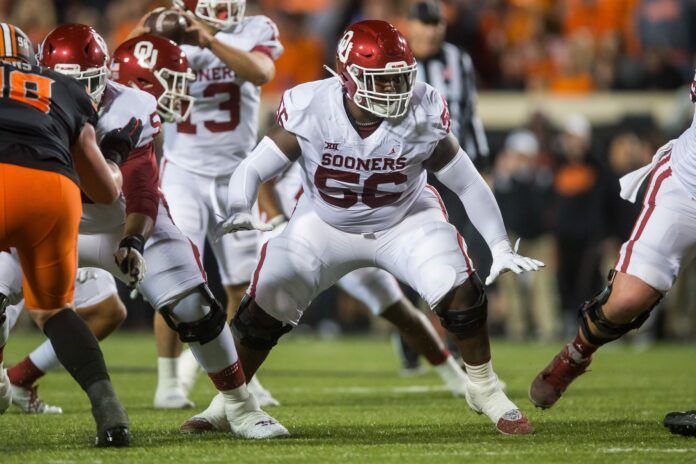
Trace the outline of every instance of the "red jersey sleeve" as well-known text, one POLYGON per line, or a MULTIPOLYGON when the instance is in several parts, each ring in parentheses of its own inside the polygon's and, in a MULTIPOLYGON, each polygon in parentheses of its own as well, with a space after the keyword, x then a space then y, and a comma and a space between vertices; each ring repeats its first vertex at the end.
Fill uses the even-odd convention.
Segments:
POLYGON ((160 197, 159 190, 159 172, 155 154, 154 143, 152 142, 144 146, 133 150, 126 161, 120 166, 123 178, 123 185, 122 189, 126 202, 126 214, 140 213, 150 217, 154 222, 156 220, 160 197))

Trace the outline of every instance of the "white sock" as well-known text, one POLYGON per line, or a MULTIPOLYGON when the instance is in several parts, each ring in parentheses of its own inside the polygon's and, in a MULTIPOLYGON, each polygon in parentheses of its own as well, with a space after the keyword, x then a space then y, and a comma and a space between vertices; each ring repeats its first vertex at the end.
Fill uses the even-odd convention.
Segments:
POLYGON ((466 373, 470 381, 474 383, 484 383, 490 381, 491 378, 496 378, 492 366, 492 362, 490 359, 488 362, 478 365, 470 365, 465 362, 466 373))
POLYGON ((33 364, 43 372, 46 373, 60 366, 60 362, 57 357, 50 340, 47 340, 28 355, 33 364))
POLYGON ((220 334, 214 339, 202 345, 196 341, 189 344, 191 351, 198 362, 207 373, 217 373, 227 368, 236 362, 238 358, 232 334, 228 325, 225 325, 220 334))
POLYGON ((177 367, 178 363, 178 358, 158 357, 158 387, 177 387, 178 385, 177 367))
POLYGON ((433 366, 436 372, 451 390, 461 390, 465 389, 466 375, 451 355, 449 355, 444 362, 436 366, 433 366))
POLYGON ((220 393, 225 400, 225 402, 239 403, 248 399, 250 395, 246 386, 246 384, 236 388, 228 390, 220 391, 220 393))

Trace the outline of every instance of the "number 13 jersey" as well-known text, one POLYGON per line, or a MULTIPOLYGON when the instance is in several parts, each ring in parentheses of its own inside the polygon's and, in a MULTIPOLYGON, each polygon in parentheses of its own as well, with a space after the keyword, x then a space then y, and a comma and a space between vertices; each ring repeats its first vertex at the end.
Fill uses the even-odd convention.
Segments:
MULTIPOLYGON (((167 124, 165 128, 165 157, 171 162, 191 172, 214 177, 231 174, 239 163, 256 144, 260 95, 260 88, 252 83, 243 80, 211 51, 197 46, 181 45, 196 76, 196 80, 189 85, 189 94, 196 99, 187 122, 176 124, 167 124)), ((244 18, 242 22, 232 29, 215 34, 216 39, 226 44, 247 52, 256 51, 267 54, 273 60, 277 59, 284 50, 279 40, 277 26, 266 16, 252 16, 244 18)))
POLYGON ((379 127, 366 138, 362 139, 349 120, 344 102, 342 85, 337 77, 300 85, 285 93, 278 109, 277 120, 284 129, 296 135, 302 152, 299 162, 302 167, 303 187, 320 219, 341 230, 352 233, 368 233, 386 229, 400 222, 422 193, 426 185, 426 174, 423 164, 430 156, 438 142, 446 136, 450 129, 450 121, 446 103, 434 88, 424 83, 416 82, 406 115, 397 119, 384 119, 379 127))

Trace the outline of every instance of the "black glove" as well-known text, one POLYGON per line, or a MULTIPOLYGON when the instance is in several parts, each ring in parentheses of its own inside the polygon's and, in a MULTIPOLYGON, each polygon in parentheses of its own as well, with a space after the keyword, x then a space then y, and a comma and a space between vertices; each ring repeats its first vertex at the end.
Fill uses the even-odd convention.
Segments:
POLYGON ((143 279, 145 275, 146 269, 145 261, 143 257, 145 239, 142 235, 136 234, 125 236, 120 242, 118 249, 114 255, 116 263, 121 271, 129 277, 128 288, 135 288, 143 279))
POLYGON ((100 144, 101 151, 105 159, 112 161, 118 165, 120 165, 124 162, 139 139, 143 129, 143 124, 138 118, 131 118, 129 122, 122 128, 113 130, 104 136, 100 144))

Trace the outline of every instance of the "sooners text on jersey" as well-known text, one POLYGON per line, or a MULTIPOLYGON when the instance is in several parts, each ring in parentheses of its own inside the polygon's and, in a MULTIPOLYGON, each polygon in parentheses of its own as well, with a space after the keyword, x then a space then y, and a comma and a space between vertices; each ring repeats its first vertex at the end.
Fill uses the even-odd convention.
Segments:
POLYGON ((303 169, 303 188, 313 202, 315 210, 322 220, 335 227, 351 233, 374 232, 388 228, 399 222, 418 198, 426 184, 426 173, 422 165, 429 157, 437 143, 449 133, 450 121, 446 103, 434 88, 424 83, 416 83, 406 116, 396 119, 384 119, 378 129, 363 140, 351 124, 344 106, 342 85, 336 77, 297 86, 284 94, 277 116, 280 125, 297 136, 302 152, 299 162, 303 169))

